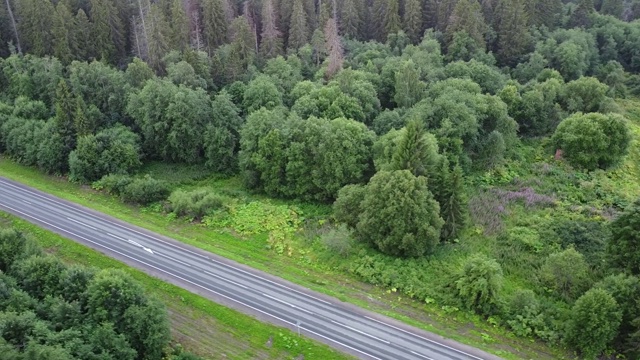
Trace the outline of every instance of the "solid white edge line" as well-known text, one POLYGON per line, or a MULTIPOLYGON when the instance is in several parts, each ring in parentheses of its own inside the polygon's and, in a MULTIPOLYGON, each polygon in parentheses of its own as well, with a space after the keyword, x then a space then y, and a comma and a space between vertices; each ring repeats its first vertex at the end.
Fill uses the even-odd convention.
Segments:
MULTIPOLYGON (((110 248, 101 244, 88 239, 82 236, 61 228, 48 222, 15 209, 7 205, 0 205, 18 213, 36 220, 54 228, 72 235, 113 252, 155 269, 169 275, 198 287, 222 297, 259 312, 279 320, 292 326, 296 326, 297 325, 277 316, 264 311, 242 302, 238 300, 215 291, 206 287, 174 274, 138 259, 110 248)), ((300 326, 298 327, 310 333, 328 340, 347 348, 377 360, 383 360, 377 357, 338 341, 300 326)))
POLYGON ((375 336, 365 332, 346 325, 334 320, 330 319, 331 322, 335 324, 343 327, 350 330, 361 334, 387 344, 390 344, 390 342, 386 340, 384 340, 375 336))
MULTIPOLYGON (((120 228, 137 233, 148 238, 192 254, 212 261, 231 269, 242 272, 255 278, 271 283, 275 285, 289 290, 324 303, 333 307, 332 303, 301 291, 293 289, 287 286, 244 270, 208 257, 198 253, 181 247, 136 230, 106 219, 98 217, 99 220, 104 221, 120 228)), ((85 211, 80 208, 73 207, 67 204, 45 196, 27 189, 22 188, 8 182, 0 180, 0 182, 12 187, 48 201, 58 204, 74 211, 76 211, 92 217, 97 217, 96 215, 85 211)))
POLYGON ((370 317, 368 316, 363 316, 366 318, 373 321, 387 326, 403 332, 422 339, 432 343, 443 347, 478 360, 485 360, 481 358, 474 355, 469 354, 465 352, 446 345, 438 342, 434 340, 429 339, 422 336, 403 329, 397 327, 392 325, 370 317))

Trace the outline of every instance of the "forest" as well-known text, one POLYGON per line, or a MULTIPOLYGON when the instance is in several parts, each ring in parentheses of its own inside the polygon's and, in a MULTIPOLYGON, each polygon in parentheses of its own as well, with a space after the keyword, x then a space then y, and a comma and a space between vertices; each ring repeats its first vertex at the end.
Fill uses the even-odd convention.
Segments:
MULTIPOLYGON (((567 350, 584 359, 640 356, 640 175, 637 142, 640 130, 640 0, 632 0, 118 0, 5 0, 0 8, 0 154, 11 160, 121 198, 124 202, 181 221, 244 235, 268 231, 267 249, 283 257, 325 258, 327 268, 398 293, 445 312, 473 314, 516 335, 567 350), (180 184, 148 170, 159 164, 171 164, 173 169, 197 168, 201 176, 180 184), (217 179, 236 179, 242 184, 233 190, 215 190, 217 179), (244 192, 290 205, 264 205, 247 199, 244 192), (264 216, 274 223, 253 224, 247 217, 264 216)), ((21 284, 20 274, 9 271, 5 283, 21 284)), ((36 302, 58 291, 34 294, 21 287, 36 302)), ((38 322, 36 308, 19 313, 38 322)), ((114 327, 99 329, 124 342, 114 327)))
POLYGON ((4 360, 21 360, 120 359, 124 360, 147 359, 198 360, 194 355, 169 347, 169 324, 165 308, 156 300, 145 295, 140 285, 123 272, 116 270, 100 270, 74 265, 67 265, 57 258, 47 254, 36 245, 34 241, 15 229, 2 227, 0 231, 0 345, 4 360))

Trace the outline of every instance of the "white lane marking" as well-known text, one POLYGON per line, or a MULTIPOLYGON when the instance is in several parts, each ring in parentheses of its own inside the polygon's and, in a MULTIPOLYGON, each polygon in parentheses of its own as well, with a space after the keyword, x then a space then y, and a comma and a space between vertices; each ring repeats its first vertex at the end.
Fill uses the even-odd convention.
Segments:
POLYGON ((107 235, 123 241, 128 242, 128 240, 113 234, 107 232, 107 235))
MULTIPOLYGON (((267 312, 254 307, 243 302, 191 281, 182 277, 133 257, 81 236, 40 219, 6 205, 1 205, 13 211, 40 222, 64 232, 72 235, 84 240, 97 246, 105 248, 108 250, 157 270, 210 292, 217 295, 225 298, 246 307, 279 320, 292 326, 298 326, 298 325, 281 318, 276 315, 267 312)), ((382 360, 382 359, 336 340, 328 337, 306 328, 299 326, 299 328, 309 333, 320 337, 344 347, 367 356, 373 359, 382 360)))
POLYGON ((90 228, 94 230, 98 230, 94 227, 89 225, 75 219, 68 217, 66 218, 71 221, 86 227, 90 228))
POLYGON ((160 256, 168 259, 172 261, 180 263, 188 267, 192 267, 193 266, 187 263, 174 258, 163 254, 158 252, 159 253, 155 253, 160 256))
POLYGON ((142 247, 142 245, 130 239, 127 239, 127 242, 133 245, 138 247, 142 247))
POLYGON ((21 200, 27 204, 32 205, 34 205, 32 203, 26 200, 21 200))
POLYGON ((356 332, 374 339, 387 344, 390 344, 390 342, 386 340, 384 340, 375 336, 365 332, 346 325, 341 323, 334 320, 330 320, 331 322, 335 324, 343 327, 352 331, 356 332))
POLYGON ((429 360, 434 360, 434 359, 424 355, 411 350, 410 351, 410 352, 416 355, 429 360))
POLYGON ((210 272, 206 270, 204 270, 202 271, 209 275, 217 278, 243 288, 245 289, 249 289, 249 288, 241 284, 231 280, 210 272))
POLYGON ((419 335, 397 327, 381 321, 367 316, 363 316, 366 318, 373 321, 395 329, 405 333, 424 340, 431 343, 438 345, 453 351, 478 360, 485 360, 481 358, 465 352, 430 339, 424 337, 419 335))
POLYGON ((295 305, 287 302, 283 300, 277 298, 264 293, 262 293, 262 295, 271 299, 277 301, 293 308, 295 308, 307 313, 311 315, 314 315, 314 313, 310 311, 295 305))
POLYGON ((331 306, 333 306, 332 303, 314 296, 295 289, 244 270, 226 263, 212 259, 207 256, 198 253, 160 239, 150 235, 125 226, 116 222, 106 219, 107 214, 101 214, 105 217, 99 217, 92 213, 85 211, 80 208, 74 207, 63 202, 58 201, 50 194, 51 198, 21 187, 14 185, 3 180, 0 180, 0 182, 24 192, 65 207, 73 211, 79 212, 92 217, 97 217, 99 220, 104 221, 118 227, 138 234, 150 239, 154 240, 197 256, 203 258, 210 260, 227 268, 244 273, 257 279, 268 282, 272 284, 302 295, 316 300, 331 306))
POLYGON ((144 247, 143 248, 144 250, 152 254, 154 254, 154 251, 153 253, 152 249, 144 247))

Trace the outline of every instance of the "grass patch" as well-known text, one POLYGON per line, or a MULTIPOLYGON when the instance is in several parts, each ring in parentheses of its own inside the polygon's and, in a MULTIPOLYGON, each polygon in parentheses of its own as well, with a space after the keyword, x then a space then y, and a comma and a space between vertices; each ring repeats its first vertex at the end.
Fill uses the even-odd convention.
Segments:
POLYGON ((80 264, 101 269, 110 268, 122 269, 142 284, 147 293, 159 298, 167 307, 172 325, 172 333, 174 340, 182 344, 186 349, 206 358, 259 359, 285 359, 303 354, 305 359, 353 359, 351 357, 338 352, 327 346, 297 335, 287 329, 269 325, 191 293, 181 288, 150 276, 91 249, 11 215, 0 212, 0 226, 14 227, 33 239, 46 251, 53 254, 66 262, 80 264))

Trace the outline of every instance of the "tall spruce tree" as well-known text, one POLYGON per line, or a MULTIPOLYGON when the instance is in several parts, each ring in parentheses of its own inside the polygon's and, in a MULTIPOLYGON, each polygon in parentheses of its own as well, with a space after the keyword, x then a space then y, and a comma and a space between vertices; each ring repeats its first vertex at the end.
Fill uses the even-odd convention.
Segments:
POLYGON ((421 120, 415 119, 410 121, 406 126, 405 132, 398 145, 391 159, 391 170, 409 170, 415 176, 422 176, 427 177, 432 176, 428 168, 429 164, 434 163, 436 160, 427 158, 437 155, 429 151, 426 140, 424 125, 421 120))
POLYGON ((190 41, 190 34, 189 21, 183 4, 183 0, 173 0, 171 6, 171 14, 170 23, 171 27, 170 42, 170 49, 178 49, 183 51, 187 49, 190 41))
POLYGON ((62 140, 64 156, 62 158, 68 158, 68 155, 75 149, 76 143, 76 131, 74 121, 74 113, 76 109, 76 103, 68 85, 65 80, 60 80, 57 87, 56 93, 55 110, 56 108, 55 121, 55 131, 58 133, 62 140))
POLYGON ((74 19, 74 29, 72 38, 74 39, 74 46, 72 50, 77 60, 88 60, 93 57, 95 57, 93 42, 91 39, 92 33, 92 29, 91 24, 86 14, 83 9, 79 9, 74 19))
POLYGON ((487 26, 483 17, 480 3, 476 0, 459 0, 456 5, 450 17, 446 30, 447 39, 449 43, 452 41, 455 33, 463 31, 467 33, 476 43, 479 48, 484 49, 486 45, 485 42, 485 34, 487 30, 487 26))
POLYGON ((229 38, 229 31, 227 24, 225 13, 225 8, 222 0, 203 0, 201 3, 202 10, 203 32, 204 38, 209 55, 212 55, 217 48, 227 42, 229 38))
POLYGON ((600 13, 607 15, 611 15, 617 18, 621 18, 622 15, 625 8, 624 1, 622 0, 603 0, 600 9, 600 13))
POLYGON ((72 15, 65 1, 61 1, 56 5, 53 23, 53 27, 51 30, 54 42, 53 55, 59 59, 63 64, 68 65, 73 58, 72 55, 72 49, 77 47, 74 43, 72 36, 74 35, 74 31, 73 26, 74 24, 72 15))
POLYGON ((569 21, 569 25, 575 27, 583 27, 587 28, 591 25, 590 15, 595 11, 594 4, 594 0, 578 0, 577 5, 575 9, 571 15, 569 21))
POLYGON ((123 26, 119 17, 117 9, 111 0, 90 0, 91 8, 91 39, 95 52, 95 57, 104 59, 113 63, 117 62, 125 52, 125 43, 123 26))
POLYGON ((290 17, 288 44, 288 49, 298 49, 308 43, 309 33, 307 15, 304 9, 302 0, 294 0, 293 5, 293 11, 290 17))
POLYGON ((230 64, 226 65, 232 70, 232 77, 236 78, 246 71, 248 67, 254 63, 256 53, 255 52, 255 42, 256 44, 255 34, 251 27, 248 17, 244 15, 235 18, 231 24, 231 30, 233 35, 233 39, 230 50, 230 64))
POLYGON ((360 14, 361 12, 361 5, 359 0, 344 0, 341 10, 340 23, 340 28, 344 36, 353 39, 357 38, 360 33, 360 27, 362 22, 360 14))
POLYGON ((403 28, 413 43, 415 44, 419 42, 422 35, 422 11, 421 7, 420 0, 404 0, 404 11, 403 20, 404 24, 403 28))
POLYGON ((550 29, 554 29, 559 23, 559 19, 563 12, 563 5, 562 0, 530 0, 525 2, 525 8, 531 25, 540 26, 544 25, 550 29))
POLYGON ((457 4, 458 0, 443 0, 439 2, 436 0, 433 1, 437 4, 437 14, 436 18, 437 20, 437 24, 436 29, 442 32, 446 31, 448 27, 451 15, 452 15, 457 4))
POLYGON ((86 106, 82 98, 83 97, 76 97, 76 107, 75 111, 73 115, 73 120, 77 136, 78 137, 89 135, 93 134, 95 130, 95 123, 91 117, 87 116, 85 109, 86 106))
POLYGON ((273 0, 264 0, 262 10, 262 28, 260 50, 262 56, 266 59, 272 58, 282 54, 283 48, 282 50, 283 45, 280 31, 277 27, 275 8, 273 4, 273 0))
POLYGON ((513 66, 517 64, 520 56, 526 52, 528 47, 531 43, 531 38, 527 26, 528 19, 525 10, 525 4, 526 0, 499 0, 494 17, 494 29, 497 34, 497 38, 495 51, 502 64, 513 66))
POLYGON ((385 17, 387 13, 387 0, 373 0, 372 5, 370 11, 370 16, 368 26, 368 31, 374 39, 378 41, 383 43, 386 41, 387 35, 385 24, 385 17))
POLYGON ((456 165, 451 172, 446 171, 444 174, 445 183, 439 187, 440 191, 439 198, 440 210, 440 216, 445 222, 441 230, 441 238, 445 241, 451 241, 457 239, 461 231, 465 226, 467 222, 467 204, 465 192, 463 173, 460 166, 456 165))
POLYGON ((438 24, 438 2, 435 0, 424 0, 422 3, 423 9, 422 7, 423 19, 423 29, 435 29, 438 24))
POLYGON ((23 0, 15 2, 17 6, 16 10, 18 16, 21 20, 18 25, 21 36, 24 43, 25 50, 37 56, 51 55, 53 52, 51 32, 55 10, 53 4, 48 0, 44 1, 40 0, 23 0))
POLYGON ((383 22, 385 35, 383 40, 386 41, 388 36, 391 34, 396 34, 401 28, 401 22, 399 12, 399 5, 398 0, 387 0, 387 5, 385 10, 385 14, 383 18, 383 22))
POLYGON ((157 4, 152 4, 145 18, 144 26, 146 27, 145 32, 147 36, 147 42, 146 46, 147 50, 147 63, 158 72, 163 68, 162 60, 163 58, 169 50, 170 27, 159 5, 157 4))

